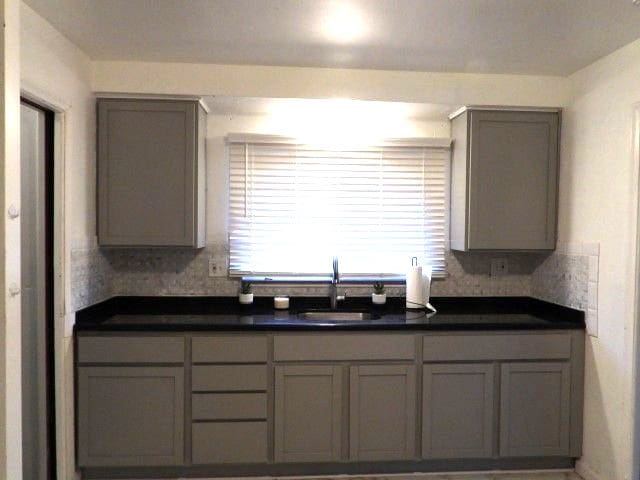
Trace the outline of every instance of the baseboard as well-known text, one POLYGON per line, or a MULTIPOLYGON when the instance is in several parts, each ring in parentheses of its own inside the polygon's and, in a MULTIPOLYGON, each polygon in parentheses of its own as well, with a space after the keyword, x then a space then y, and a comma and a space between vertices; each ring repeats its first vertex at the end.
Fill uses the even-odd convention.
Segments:
POLYGON ((600 476, 593 471, 583 460, 577 460, 576 462, 575 469, 576 473, 581 476, 585 480, 604 480, 600 476))
MULTIPOLYGON (((517 478, 524 480, 577 480, 578 476, 572 468, 558 468, 556 469, 538 469, 500 470, 465 471, 394 473, 383 475, 384 479, 391 480, 445 480, 449 479, 462 480, 473 480, 484 479, 499 480, 503 478, 510 480, 517 478)), ((189 478, 189 480, 380 480, 381 476, 376 474, 352 475, 344 474, 336 474, 332 475, 302 475, 280 476, 243 476, 239 477, 217 476, 201 476, 189 478)), ((122 477, 112 477, 108 476, 92 476, 88 478, 104 480, 139 480, 143 478, 151 480, 158 480, 171 478, 173 480, 188 480, 179 475, 168 477, 142 477, 138 476, 122 477)))

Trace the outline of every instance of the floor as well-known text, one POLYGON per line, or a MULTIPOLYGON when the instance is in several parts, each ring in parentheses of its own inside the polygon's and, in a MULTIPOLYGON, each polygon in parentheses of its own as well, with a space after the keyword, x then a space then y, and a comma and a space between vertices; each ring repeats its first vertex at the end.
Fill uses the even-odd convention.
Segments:
POLYGON ((561 471, 548 471, 544 472, 536 471, 525 471, 509 473, 499 472, 466 473, 438 474, 425 473, 372 476, 351 476, 347 475, 331 476, 284 477, 252 477, 229 479, 198 479, 201 480, 584 480, 580 476, 573 472, 563 470, 561 471))

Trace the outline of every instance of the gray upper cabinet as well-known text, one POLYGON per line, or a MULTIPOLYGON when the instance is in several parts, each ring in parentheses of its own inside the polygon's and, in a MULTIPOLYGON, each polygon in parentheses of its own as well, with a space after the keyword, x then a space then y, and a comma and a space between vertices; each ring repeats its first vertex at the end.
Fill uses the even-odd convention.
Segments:
POLYGON ((556 232, 560 109, 514 110, 487 109, 468 107, 452 118, 452 135, 454 142, 451 176, 451 249, 456 250, 551 250, 555 248, 556 232))
POLYGON ((350 367, 350 460, 393 460, 412 459, 415 455, 416 397, 415 365, 364 365, 350 367))
POLYGON ((184 376, 183 367, 100 367, 79 367, 78 375, 78 465, 82 467, 93 466, 138 466, 179 465, 183 464, 184 392, 184 376))
POLYGON ((286 365, 275 367, 275 462, 314 462, 339 461, 341 456, 342 416, 342 367, 329 365, 286 365))
POLYGON ((154 246, 203 247, 205 242, 205 152, 206 114, 197 101, 122 99, 98 99, 98 238, 100 246, 154 246))
POLYGON ((561 456, 569 454, 570 421, 570 364, 563 362, 533 362, 529 363, 506 363, 501 366, 500 451, 500 455, 507 457, 530 456, 561 456))
POLYGON ((494 365, 487 363, 472 364, 425 364, 423 368, 423 393, 422 454, 423 458, 474 458, 491 457, 493 453, 494 397, 494 365))

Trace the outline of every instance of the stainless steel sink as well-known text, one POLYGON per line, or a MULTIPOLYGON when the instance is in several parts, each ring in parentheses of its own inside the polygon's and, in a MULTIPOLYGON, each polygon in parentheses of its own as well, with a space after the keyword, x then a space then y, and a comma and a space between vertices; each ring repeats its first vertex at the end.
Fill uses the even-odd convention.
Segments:
POLYGON ((340 322, 359 321, 365 321, 377 318, 368 312, 346 311, 307 311, 298 313, 298 318, 303 320, 314 321, 340 322))

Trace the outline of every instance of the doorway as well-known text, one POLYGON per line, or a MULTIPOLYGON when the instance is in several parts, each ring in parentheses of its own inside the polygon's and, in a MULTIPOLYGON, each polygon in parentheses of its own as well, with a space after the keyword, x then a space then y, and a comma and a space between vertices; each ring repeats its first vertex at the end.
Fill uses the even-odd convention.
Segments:
POLYGON ((23 475, 24 479, 45 480, 56 480, 54 348, 54 204, 54 112, 25 99, 21 99, 21 199, 22 337, 23 475))

